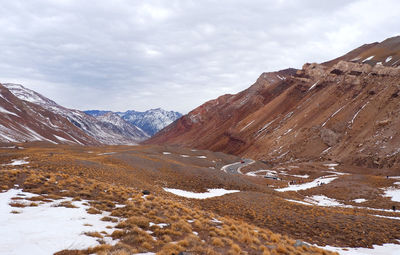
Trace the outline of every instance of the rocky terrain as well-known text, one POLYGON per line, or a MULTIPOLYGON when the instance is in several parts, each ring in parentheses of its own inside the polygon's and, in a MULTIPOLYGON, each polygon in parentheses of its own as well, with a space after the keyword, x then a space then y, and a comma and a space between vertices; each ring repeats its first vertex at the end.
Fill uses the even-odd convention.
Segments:
POLYGON ((157 134, 145 143, 178 145, 224 152, 274 162, 333 160, 351 165, 375 168, 400 168, 400 136, 398 128, 400 124, 400 82, 400 37, 393 37, 382 42, 363 46, 337 59, 321 64, 305 64, 301 70, 289 69, 277 72, 263 73, 251 87, 235 95, 225 95, 203 104, 157 134))

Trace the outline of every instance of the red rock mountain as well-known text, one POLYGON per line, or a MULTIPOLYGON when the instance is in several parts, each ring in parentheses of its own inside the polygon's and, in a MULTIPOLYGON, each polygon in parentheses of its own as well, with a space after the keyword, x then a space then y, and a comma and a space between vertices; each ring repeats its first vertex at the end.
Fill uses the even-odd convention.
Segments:
POLYGON ((339 58, 320 64, 305 64, 301 70, 289 69, 277 72, 263 73, 251 87, 235 95, 225 95, 205 103, 165 128, 145 143, 178 145, 225 152, 258 159, 276 162, 299 160, 335 160, 345 163, 371 167, 400 167, 400 37, 394 37, 378 43, 364 45, 339 58))
POLYGON ((93 145, 100 144, 95 139, 89 136, 82 131, 65 118, 31 102, 19 99, 4 86, 0 84, 0 142, 7 142, 40 141, 44 141, 56 144, 62 143, 73 144, 78 144, 93 145))

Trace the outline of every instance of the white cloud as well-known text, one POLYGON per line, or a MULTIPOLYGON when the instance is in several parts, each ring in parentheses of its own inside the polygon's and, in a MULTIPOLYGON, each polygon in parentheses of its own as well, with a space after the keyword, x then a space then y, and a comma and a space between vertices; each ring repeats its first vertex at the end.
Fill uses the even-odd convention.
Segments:
POLYGON ((397 18, 400 2, 393 0, 374 1, 370 0, 304 1, 285 0, 279 1, 245 0, 195 1, 178 0, 164 1, 159 0, 137 1, 130 0, 104 1, 53 0, 19 1, 3 1, 0 11, 0 60, 0 81, 18 81, 66 106, 81 109, 142 110, 158 107, 186 112, 206 101, 217 97, 224 93, 235 93, 246 88, 254 82, 262 72, 294 67, 299 68, 306 62, 322 62, 339 56, 363 44, 382 40, 398 33, 399 22, 397 18))

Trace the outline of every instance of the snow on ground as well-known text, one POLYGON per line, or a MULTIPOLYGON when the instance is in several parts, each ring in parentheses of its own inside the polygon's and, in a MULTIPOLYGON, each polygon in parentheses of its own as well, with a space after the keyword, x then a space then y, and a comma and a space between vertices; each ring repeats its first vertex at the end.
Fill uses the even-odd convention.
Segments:
POLYGON ((274 190, 281 192, 289 191, 293 191, 304 190, 316 187, 320 185, 321 184, 327 184, 334 180, 338 178, 338 176, 333 176, 331 175, 329 176, 320 177, 311 182, 305 183, 304 184, 290 185, 288 187, 276 189, 274 190))
POLYGON ((331 167, 335 167, 339 165, 340 164, 334 163, 327 163, 329 164, 324 164, 324 166, 331 167))
POLYGON ((385 190, 385 196, 390 197, 391 197, 391 200, 396 202, 400 202, 400 189, 392 188, 390 188, 385 190))
MULTIPOLYGON (((275 177, 277 176, 277 172, 273 170, 268 170, 260 169, 262 170, 251 171, 246 173, 246 175, 251 176, 257 176, 262 177, 266 176, 275 177), (260 174, 262 173, 266 173, 264 175, 260 174)), ((299 178, 309 178, 309 175, 305 174, 303 175, 289 174, 285 171, 281 171, 280 174, 284 175, 291 176, 299 178)))
POLYGON ((309 178, 310 176, 306 174, 302 175, 292 175, 294 174, 290 175, 291 176, 301 178, 309 178))
POLYGON ((367 199, 363 198, 359 198, 352 200, 357 203, 362 203, 367 202, 367 199))
POLYGON ((309 91, 313 89, 317 84, 318 86, 319 80, 313 84, 308 90, 309 91))
POLYGON ((150 227, 154 225, 156 225, 161 228, 167 227, 169 224, 165 223, 161 223, 155 224, 157 223, 150 222, 149 225, 150 227))
POLYGON ((168 155, 172 153, 169 152, 163 152, 164 155, 168 155))
POLYGON ((312 204, 302 201, 295 200, 289 199, 285 199, 286 201, 302 204, 312 206, 312 204))
MULTIPOLYGON (((252 176, 260 176, 259 174, 261 173, 265 173, 264 175, 267 175, 276 176, 277 172, 273 170, 262 170, 264 169, 261 170, 253 171, 245 173, 247 174, 245 175, 252 176)), ((263 176, 262 174, 261 177, 262 176, 263 176)))
MULTIPOLYGON (((314 206, 315 205, 324 207, 327 206, 332 206, 344 208, 350 208, 363 209, 372 211, 383 212, 393 212, 393 210, 389 209, 383 209, 367 207, 355 206, 341 203, 336 200, 332 198, 327 197, 323 195, 314 195, 316 196, 309 197, 305 197, 304 201, 285 199, 286 200, 290 202, 292 202, 306 205, 310 206, 314 206)), ((370 214, 371 216, 387 218, 391 219, 400 220, 400 217, 385 216, 381 215, 370 214)), ((397 213, 400 212, 400 211, 397 211, 397 213)))
POLYGON ((54 135, 54 137, 63 142, 67 142, 71 143, 72 141, 56 135, 54 135))
POLYGON ((398 255, 400 250, 400 245, 398 244, 384 244, 382 245, 373 245, 373 249, 365 248, 342 248, 338 247, 326 246, 325 247, 319 246, 321 248, 332 251, 337 252, 341 255, 398 255), (345 250, 342 249, 347 249, 345 250))
POLYGON ((184 157, 186 158, 191 156, 183 154, 179 156, 184 157))
POLYGON ((362 63, 363 63, 370 60, 374 58, 374 54, 373 56, 370 56, 363 60, 362 63))
POLYGON ((367 201, 367 200, 363 198, 358 198, 360 199, 354 199, 353 201, 357 203, 362 203, 367 201))
POLYGON ((392 60, 392 56, 390 56, 386 58, 385 63, 390 62, 392 60))
MULTIPOLYGON (((107 213, 94 215, 86 212, 87 206, 83 205, 84 201, 71 202, 79 208, 54 207, 62 201, 71 201, 71 199, 64 199, 48 203, 40 204, 35 207, 15 208, 10 206, 11 198, 22 194, 26 197, 37 196, 34 194, 15 189, 11 189, 4 193, 0 193, 0 254, 18 255, 21 254, 51 254, 64 249, 85 249, 89 247, 99 245, 95 238, 87 236, 83 232, 104 231, 111 233, 114 229, 107 229, 108 224, 114 227, 115 223, 107 222, 99 220, 107 213), (15 211, 20 213, 11 213, 11 211, 15 211)), ((105 238, 106 242, 112 243, 109 238, 105 238)))
POLYGON ((306 198, 305 201, 310 203, 315 204, 319 206, 336 206, 345 207, 345 205, 340 203, 336 200, 325 196, 323 195, 314 195, 314 196, 306 198))
POLYGON ((240 192, 240 190, 235 190, 215 189, 206 189, 209 191, 204 193, 200 193, 192 192, 178 189, 166 188, 162 188, 166 191, 172 193, 176 195, 181 196, 188 198, 201 199, 205 199, 220 196, 231 193, 240 192))
POLYGON ((96 155, 111 155, 117 153, 115 152, 106 152, 104 153, 100 153, 96 155))
POLYGON ((196 156, 197 158, 204 159, 208 157, 205 156, 196 156))
POLYGON ((11 115, 13 115, 19 117, 18 115, 5 109, 1 107, 0 108, 0 112, 5 113, 11 115))
POLYGON ((7 164, 3 164, 6 165, 16 166, 20 165, 29 164, 29 162, 25 160, 28 158, 26 157, 22 159, 13 159, 11 163, 7 164))

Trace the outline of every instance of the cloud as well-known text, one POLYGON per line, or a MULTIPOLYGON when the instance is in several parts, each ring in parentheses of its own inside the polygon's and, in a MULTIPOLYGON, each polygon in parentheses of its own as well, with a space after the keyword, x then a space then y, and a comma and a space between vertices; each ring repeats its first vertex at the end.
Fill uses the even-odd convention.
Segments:
POLYGON ((304 62, 322 62, 339 56, 363 44, 382 40, 398 33, 397 11, 400 7, 400 2, 387 0, 296 1, 292 0, 270 1, 255 0, 251 1, 228 0, 212 1, 160 0, 136 1, 128 0, 106 1, 50 0, 20 1, 5 1, 0 11, 0 81, 5 82, 10 81, 22 83, 65 106, 80 109, 143 110, 159 107, 186 112, 210 99, 225 93, 236 93, 250 86, 262 72, 279 70, 289 67, 300 68, 304 62))

